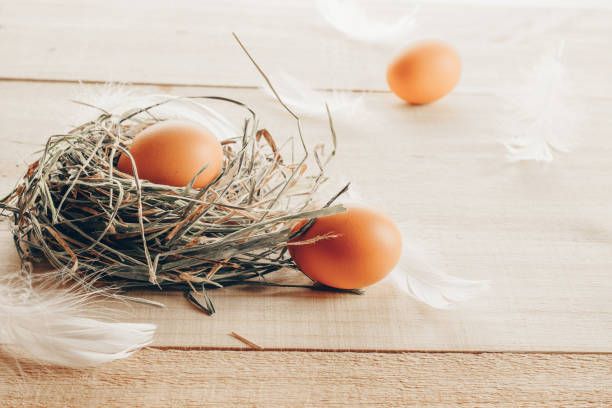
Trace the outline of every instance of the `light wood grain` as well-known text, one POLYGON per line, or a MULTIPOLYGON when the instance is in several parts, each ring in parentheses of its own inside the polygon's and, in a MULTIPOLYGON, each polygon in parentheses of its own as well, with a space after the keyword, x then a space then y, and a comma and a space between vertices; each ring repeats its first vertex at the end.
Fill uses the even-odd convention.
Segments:
MULTIPOLYGON (((155 345, 173 346, 238 347, 242 344, 227 334, 234 331, 261 346, 271 348, 401 350, 459 350, 612 351, 612 280, 609 273, 612 266, 612 218, 609 213, 612 191, 609 187, 612 143, 607 131, 612 125, 608 99, 578 98, 571 103, 589 108, 587 124, 576 151, 544 166, 539 164, 507 165, 500 144, 499 112, 503 112, 503 100, 488 95, 453 95, 431 106, 412 108, 399 103, 389 94, 367 94, 367 112, 360 121, 338 118, 339 152, 337 173, 354 181, 354 187, 372 203, 395 218, 418 246, 424 247, 429 259, 443 270, 459 276, 492 280, 492 290, 476 300, 462 304, 456 311, 438 311, 419 304, 384 282, 368 289, 365 296, 344 295, 285 289, 249 290, 238 288, 210 292, 219 313, 210 319, 187 304, 180 293, 151 293, 146 295, 169 305, 165 310, 135 305, 131 319, 155 322, 159 327, 155 345)), ((0 82, 0 139, 6 148, 0 150, 0 171, 3 189, 11 186, 24 170, 26 161, 48 135, 61 130, 67 117, 73 116, 76 107, 68 102, 74 95, 74 86, 59 84, 0 82)), ((238 98, 252 105, 276 137, 294 134, 294 125, 289 117, 258 90, 208 89, 206 93, 238 98)), ((304 127, 309 142, 328 138, 325 119, 305 119, 304 127)), ((18 261, 8 232, 1 235, 2 268, 16 267, 18 261)), ((202 93, 202 89, 137 87, 136 92, 202 93)))
MULTIPOLYGON (((236 30, 269 75, 285 70, 313 87, 379 91, 365 96, 366 110, 353 118, 336 118, 341 147, 334 175, 352 180, 359 194, 397 220, 434 265, 457 276, 492 280, 491 292, 452 311, 436 311, 415 302, 385 282, 374 286, 361 296, 274 289, 252 290, 237 288, 211 292, 219 313, 210 319, 187 304, 180 293, 137 293, 168 304, 165 310, 137 306, 113 317, 159 324, 154 348, 141 351, 130 358, 88 371, 45 367, 0 353, 0 405, 36 407, 95 406, 276 406, 409 406, 428 407, 612 406, 612 232, 610 173, 612 169, 610 51, 612 8, 602 0, 524 1, 423 1, 414 35, 393 46, 367 45, 342 38, 317 15, 310 1, 190 0, 162 1, 0 0, 0 196, 14 184, 46 137, 84 119, 83 112, 67 101, 76 95, 74 81, 123 81, 171 86, 135 86, 137 93, 213 94, 234 97, 253 105, 276 138, 296 134, 291 119, 255 88, 261 81, 229 35, 236 30), (572 108, 587 115, 573 152, 548 164, 507 165, 503 159, 505 101, 525 79, 524 71, 564 39, 572 108), (431 106, 408 107, 386 92, 385 67, 401 45, 424 38, 438 38, 452 43, 463 58, 463 75, 456 91, 431 106), (396 353, 403 350, 505 351, 501 353, 396 353), (228 335, 233 331, 269 351, 240 351, 248 346, 228 335), (574 354, 507 352, 512 351, 578 351, 574 354), (390 353, 347 351, 395 351, 390 353)), ((365 2, 369 15, 390 21, 408 10, 406 2, 384 0, 365 2)), ((19 265, 6 223, 0 224, 0 274, 19 265)), ((324 119, 305 119, 304 127, 310 144, 329 138, 324 119)))
MULTIPOLYGON (((523 71, 535 63, 541 54, 555 49, 560 41, 565 41, 565 55, 568 68, 577 94, 604 96, 612 91, 607 68, 612 65, 612 54, 607 52, 612 31, 612 10, 594 1, 575 1, 562 3, 537 1, 521 6, 514 2, 428 2, 421 5, 414 33, 390 46, 365 44, 345 39, 321 18, 310 1, 269 0, 258 6, 247 0, 215 1, 185 0, 171 2, 142 0, 126 2, 119 0, 91 1, 68 0, 54 1, 35 0, 5 1, 0 2, 0 53, 3 57, 0 67, 0 77, 11 78, 146 82, 153 83, 252 86, 261 82, 230 36, 231 31, 237 31, 268 73, 284 70, 316 87, 387 90, 384 74, 386 66, 400 47, 417 40, 435 38, 451 42, 461 53, 464 69, 458 92, 476 93, 514 89, 523 79, 523 71)), ((391 22, 412 10, 412 2, 385 0, 372 2, 364 7, 371 17, 391 22)))
POLYGON ((603 407, 612 405, 612 359, 611 355, 509 354, 403 353, 399 354, 349 353, 180 351, 149 349, 126 360, 90 370, 50 369, 31 363, 22 363, 19 368, 9 359, 0 360, 0 396, 4 406, 53 407, 77 406, 82 407, 98 406, 113 407, 137 406, 156 407, 322 407, 358 406, 369 407, 409 406, 424 407, 603 407))

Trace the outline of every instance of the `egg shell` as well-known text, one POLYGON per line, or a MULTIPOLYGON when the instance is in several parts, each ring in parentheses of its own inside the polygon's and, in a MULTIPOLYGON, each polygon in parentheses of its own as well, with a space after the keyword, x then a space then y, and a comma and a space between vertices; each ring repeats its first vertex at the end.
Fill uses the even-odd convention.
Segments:
MULTIPOLYGON (((193 186, 197 188, 204 188, 219 175, 223 164, 223 148, 217 139, 209 130, 202 126, 192 122, 180 120, 167 120, 151 125, 135 137, 129 149, 130 153, 134 159, 139 178, 148 180, 154 183, 180 187, 188 185, 196 174, 205 164, 209 165, 196 179, 193 186)), ((132 163, 127 155, 122 154, 117 164, 117 168, 124 173, 133 174, 132 163)))
POLYGON ((412 104, 426 104, 438 100, 450 92, 458 82, 461 74, 461 60, 457 52, 449 45, 440 41, 426 41, 417 44, 400 53, 390 64, 387 71, 387 81, 391 90, 400 98, 412 104))
POLYGON ((362 206, 349 206, 346 212, 318 218, 306 232, 290 241, 292 243, 308 240, 328 234, 340 234, 338 237, 323 239, 313 243, 289 246, 290 255, 301 271, 314 280, 328 286, 343 289, 356 289, 368 286, 381 280, 395 267, 401 255, 402 241, 400 231, 392 220, 383 214, 362 206))

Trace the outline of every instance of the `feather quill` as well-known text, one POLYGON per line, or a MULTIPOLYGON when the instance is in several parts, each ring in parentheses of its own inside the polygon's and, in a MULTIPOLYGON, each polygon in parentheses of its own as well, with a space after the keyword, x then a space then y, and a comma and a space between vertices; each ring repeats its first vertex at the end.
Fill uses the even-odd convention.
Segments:
MULTIPOLYGON (((364 101, 363 94, 355 92, 334 90, 328 91, 319 91, 314 89, 298 79, 284 72, 279 72, 269 75, 277 92, 288 106, 298 114, 305 116, 327 116, 326 103, 332 114, 339 115, 345 115, 348 117, 356 117, 362 113, 364 109, 364 101)), ((269 98, 276 98, 266 83, 262 83, 262 88, 269 98)))
POLYGON ((34 286, 26 274, 18 273, 10 273, 0 277, 0 343, 7 345, 9 351, 15 348, 22 349, 31 357, 38 361, 74 368, 80 368, 97 365, 126 357, 151 343, 156 327, 152 324, 112 322, 101 321, 88 315, 89 307, 93 302, 92 298, 95 294, 80 292, 74 289, 63 289, 53 284, 48 276, 34 286))
POLYGON ((385 43, 395 45, 399 42, 405 42, 409 35, 414 29, 418 7, 412 7, 407 13, 391 23, 387 22, 377 21, 369 17, 365 10, 354 1, 350 0, 315 0, 315 6, 321 16, 335 29, 349 38, 364 42, 377 43, 385 43))
POLYGON ((554 157, 554 152, 569 152, 573 143, 576 118, 576 112, 569 110, 564 97, 567 91, 566 69, 561 59, 564 44, 560 44, 556 52, 544 55, 529 74, 523 89, 519 91, 516 99, 511 101, 515 113, 510 116, 513 123, 509 123, 508 127, 512 134, 510 139, 504 142, 507 152, 507 161, 514 162, 530 160, 548 162, 552 161, 554 157))

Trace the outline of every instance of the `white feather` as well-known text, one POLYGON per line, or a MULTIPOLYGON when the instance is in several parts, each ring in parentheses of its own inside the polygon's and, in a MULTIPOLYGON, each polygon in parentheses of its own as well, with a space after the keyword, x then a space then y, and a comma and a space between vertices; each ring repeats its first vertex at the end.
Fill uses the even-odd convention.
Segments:
POLYGON ((386 278, 407 294, 435 308, 446 309, 453 308, 455 302, 469 300, 489 289, 489 282, 463 279, 438 271, 427 262, 423 252, 406 240, 404 234, 402 255, 397 266, 386 278))
POLYGON ((100 112, 93 111, 92 107, 114 114, 118 115, 144 108, 163 102, 160 106, 156 106, 149 111, 159 119, 183 119, 198 123, 210 130, 220 141, 238 136, 242 133, 228 120, 221 114, 204 103, 205 99, 196 99, 163 94, 138 95, 122 84, 105 84, 98 86, 81 86, 77 94, 73 99, 77 102, 84 103, 91 106, 84 106, 72 120, 73 124, 80 124, 97 116, 100 112))
POLYGON ((92 295, 78 292, 73 289, 62 289, 50 284, 48 280, 34 287, 25 275, 14 273, 0 276, 0 342, 9 345, 8 349, 17 348, 24 350, 31 357, 37 360, 67 367, 78 368, 98 365, 128 356, 137 350, 151 344, 155 330, 155 325, 135 323, 107 322, 90 317, 87 313, 91 313, 92 295))
MULTIPOLYGON (((428 262, 426 253, 419 246, 409 239, 404 227, 399 227, 402 234, 402 253, 398 264, 386 278, 399 289, 408 295, 432 307, 442 309, 449 309, 454 307, 456 302, 465 301, 475 297, 489 289, 489 282, 484 280, 470 280, 452 276, 438 270, 428 262)), ((347 194, 341 201, 345 204, 351 204, 372 207, 372 203, 366 204, 358 190, 351 185, 347 194)))
POLYGON ((82 106, 82 110, 75 109, 71 106, 74 116, 70 119, 74 120, 78 126, 101 112, 98 111, 92 111, 92 107, 96 107, 100 110, 110 112, 118 106, 128 103, 137 98, 133 91, 128 84, 122 83, 87 84, 79 83, 72 93, 72 100, 76 102, 81 102, 92 106, 82 106))
MULTIPOLYGON (((303 82, 285 72, 278 72, 269 75, 272 84, 284 103, 288 105, 296 114, 307 116, 320 116, 327 115, 326 104, 329 108, 331 113, 345 115, 350 117, 354 117, 363 112, 364 104, 363 94, 349 91, 339 91, 335 90, 327 91, 319 91, 314 89, 303 82)), ((267 83, 262 82, 261 86, 265 93, 271 98, 275 98, 267 83)))
POLYGON ((409 8, 406 14, 402 15, 393 22, 389 22, 377 21, 368 16, 367 12, 354 1, 350 0, 315 0, 315 6, 322 17, 334 28, 349 38, 361 41, 375 43, 387 43, 395 45, 399 42, 405 42, 414 28, 418 7, 409 8))
POLYGON ((509 116, 513 123, 506 123, 512 137, 504 142, 507 152, 507 159, 511 162, 530 160, 550 162, 554 157, 554 152, 569 152, 574 140, 576 117, 576 112, 568 109, 566 97, 568 83, 565 66, 561 61, 562 44, 557 52, 542 56, 539 62, 528 75, 525 85, 518 93, 516 98, 511 101, 514 113, 509 116))

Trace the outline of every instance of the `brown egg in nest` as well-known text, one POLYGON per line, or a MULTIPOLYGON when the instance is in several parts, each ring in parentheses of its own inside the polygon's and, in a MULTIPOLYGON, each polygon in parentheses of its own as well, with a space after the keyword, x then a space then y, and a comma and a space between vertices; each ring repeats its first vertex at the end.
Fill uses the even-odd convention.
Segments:
MULTIPOLYGON (((211 183, 220 173, 223 163, 223 149, 216 137, 206 128, 193 122, 181 120, 165 120, 150 126, 136 136, 128 150, 134 160, 139 178, 150 181, 154 183, 180 187, 188 185, 197 173, 206 165, 206 169, 201 172, 195 180, 193 188, 202 188, 211 183)), ((118 170, 133 175, 132 162, 127 154, 122 154, 117 164, 118 170)))

